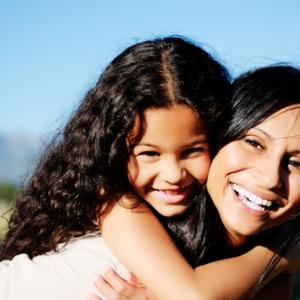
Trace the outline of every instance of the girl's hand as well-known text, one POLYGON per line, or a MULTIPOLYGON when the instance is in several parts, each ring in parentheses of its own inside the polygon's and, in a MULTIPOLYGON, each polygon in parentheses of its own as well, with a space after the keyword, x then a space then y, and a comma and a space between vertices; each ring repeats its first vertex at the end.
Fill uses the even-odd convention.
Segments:
MULTIPOLYGON (((146 290, 143 286, 139 285, 136 277, 130 272, 130 277, 127 281, 122 278, 116 273, 112 269, 108 269, 103 276, 98 275, 95 280, 95 284, 100 293, 103 295, 106 300, 126 300, 130 299, 139 300, 151 300, 146 290)), ((93 294, 89 296, 88 300, 101 300, 101 298, 93 294)))

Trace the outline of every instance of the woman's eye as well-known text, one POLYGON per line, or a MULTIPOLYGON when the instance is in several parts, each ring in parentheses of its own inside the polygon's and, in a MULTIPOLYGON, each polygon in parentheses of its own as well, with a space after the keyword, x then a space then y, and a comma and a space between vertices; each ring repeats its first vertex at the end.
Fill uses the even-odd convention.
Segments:
POLYGON ((259 149, 257 150, 262 150, 264 149, 262 145, 256 140, 252 138, 246 138, 244 139, 247 144, 254 148, 259 149))
POLYGON ((293 159, 289 159, 288 162, 289 165, 295 168, 300 170, 300 161, 295 160, 293 159))

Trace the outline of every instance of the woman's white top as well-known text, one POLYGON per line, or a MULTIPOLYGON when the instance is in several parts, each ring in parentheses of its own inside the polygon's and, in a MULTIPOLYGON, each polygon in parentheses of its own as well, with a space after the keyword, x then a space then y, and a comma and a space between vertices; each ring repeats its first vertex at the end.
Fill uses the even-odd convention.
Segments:
POLYGON ((105 244, 103 238, 98 234, 89 234, 82 237, 72 240, 65 246, 60 246, 59 252, 51 252, 37 256, 31 259, 25 254, 20 254, 16 256, 11 260, 7 260, 0 262, 0 300, 86 300, 89 293, 101 294, 95 288, 93 279, 96 274, 102 274, 106 271, 108 267, 111 267, 124 278, 128 278, 128 271, 117 260, 105 244))

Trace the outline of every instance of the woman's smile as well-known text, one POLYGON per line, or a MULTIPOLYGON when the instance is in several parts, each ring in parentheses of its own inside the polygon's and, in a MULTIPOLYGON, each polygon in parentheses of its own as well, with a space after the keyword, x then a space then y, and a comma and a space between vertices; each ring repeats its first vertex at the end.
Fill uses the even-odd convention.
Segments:
POLYGON ((274 209, 276 205, 274 201, 270 201, 259 196, 240 186, 236 184, 232 184, 232 188, 234 192, 243 204, 247 207, 262 214, 266 213, 269 211, 274 209))

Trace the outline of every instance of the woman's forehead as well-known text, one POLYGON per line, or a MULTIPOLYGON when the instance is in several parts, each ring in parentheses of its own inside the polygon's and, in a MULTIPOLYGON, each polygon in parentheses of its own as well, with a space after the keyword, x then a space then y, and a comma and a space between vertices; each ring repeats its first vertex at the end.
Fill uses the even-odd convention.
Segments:
POLYGON ((265 134, 268 138, 273 140, 277 139, 300 138, 300 103, 298 104, 294 104, 281 109, 270 116, 262 122, 254 128, 265 134))

